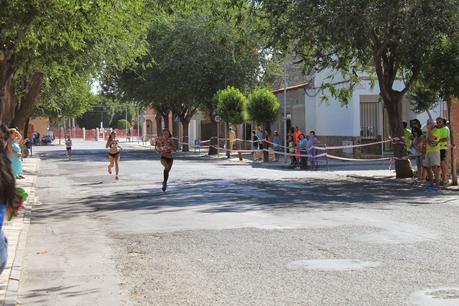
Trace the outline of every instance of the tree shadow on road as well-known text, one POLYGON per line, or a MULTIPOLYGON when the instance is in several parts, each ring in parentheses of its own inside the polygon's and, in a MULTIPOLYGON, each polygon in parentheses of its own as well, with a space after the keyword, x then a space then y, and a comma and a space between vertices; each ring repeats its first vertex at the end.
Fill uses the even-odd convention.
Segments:
MULTIPOLYGON (((129 211, 142 211, 153 214, 170 213, 192 208, 199 213, 242 213, 254 211, 275 211, 280 212, 284 210, 293 209, 297 212, 304 212, 317 210, 330 211, 350 208, 384 210, 391 209, 395 206, 411 205, 437 204, 451 200, 453 193, 445 190, 440 194, 429 194, 407 182, 386 179, 372 180, 348 178, 339 181, 327 179, 254 180, 232 180, 212 179, 181 181, 171 184, 167 193, 162 193, 159 189, 159 185, 155 188, 139 188, 135 190, 114 192, 107 195, 94 195, 80 198, 76 197, 69 199, 69 203, 58 208, 49 205, 34 211, 34 222, 47 222, 42 218, 70 218, 82 214, 90 214, 97 218, 104 218, 112 212, 129 211)), ((98 188, 96 185, 88 188, 98 188)))
MULTIPOLYGON (((72 149, 72 159, 70 162, 67 158, 66 152, 64 150, 44 152, 37 153, 40 157, 40 159, 60 162, 64 163, 81 162, 108 162, 108 151, 105 149, 93 149, 89 150, 85 149, 77 150, 79 149, 72 149)), ((120 152, 120 157, 122 161, 149 160, 159 160, 161 154, 152 150, 138 149, 140 150, 132 149, 120 152)), ((190 152, 174 152, 174 158, 178 160, 188 160, 198 162, 211 162, 215 160, 205 155, 201 155, 190 152)))

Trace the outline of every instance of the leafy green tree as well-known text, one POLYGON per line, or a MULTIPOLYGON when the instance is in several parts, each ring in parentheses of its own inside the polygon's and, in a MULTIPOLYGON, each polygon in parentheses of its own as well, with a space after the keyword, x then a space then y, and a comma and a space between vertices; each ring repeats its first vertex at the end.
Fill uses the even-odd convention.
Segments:
MULTIPOLYGON (((419 111, 431 109, 440 100, 447 102, 448 115, 448 119, 451 123, 451 105, 456 101, 459 96, 459 31, 450 36, 440 36, 427 55, 425 67, 411 93, 414 103, 415 109, 419 111)), ((455 149, 451 147, 451 160, 452 180, 454 185, 457 185, 457 173, 455 149)), ((454 144, 454 131, 450 125, 451 139, 451 143, 454 144)))
MULTIPOLYGON (((261 71, 261 63, 265 61, 263 53, 257 51, 259 42, 251 39, 240 31, 229 7, 218 3, 202 0, 176 6, 175 2, 170 3, 171 10, 166 9, 160 16, 152 21, 148 38, 150 46, 148 54, 139 58, 135 66, 120 73, 107 76, 104 82, 105 91, 119 97, 141 101, 146 105, 151 105, 166 118, 170 110, 180 118, 186 142, 188 133, 189 122, 198 109, 204 110, 214 116, 216 106, 214 98, 217 91, 230 85, 242 88, 254 86, 261 71), (200 6, 193 6, 197 3, 203 4, 200 6)), ((189 149, 185 145, 183 150, 189 149)), ((244 22, 249 22, 246 17, 244 22)))
POLYGON ((118 120, 117 124, 117 128, 122 130, 127 129, 131 129, 132 127, 130 123, 130 122, 125 119, 121 119, 119 120, 118 120))
MULTIPOLYGON (((246 109, 247 100, 245 96, 235 87, 230 86, 225 89, 219 91, 216 96, 216 104, 217 112, 223 119, 226 123, 227 131, 227 136, 229 132, 229 128, 231 124, 240 124, 246 121, 247 116, 246 109)), ((229 149, 229 142, 227 138, 226 143, 229 149)), ((227 156, 230 157, 230 151, 227 151, 227 156)))
MULTIPOLYGON (((451 33, 457 25, 457 10, 459 0, 432 1, 416 0, 411 1, 363 0, 328 0, 306 1, 271 0, 267 1, 259 0, 255 5, 261 5, 270 24, 272 44, 284 49, 290 46, 305 62, 305 67, 308 72, 314 73, 328 68, 337 73, 341 73, 349 83, 348 88, 344 89, 331 82, 324 84, 334 95, 347 102, 351 96, 349 93, 360 80, 355 71, 365 71, 372 76, 376 75, 381 97, 388 112, 388 117, 392 136, 398 137, 402 136, 401 100, 425 68, 425 56, 432 47, 439 35, 451 33), (404 88, 396 88, 396 82, 399 78, 404 80, 404 88)), ((397 160, 396 165, 397 177, 411 177, 411 170, 407 161, 397 160)), ((400 144, 394 146, 394 155, 399 158, 406 154, 404 146, 400 144)))
POLYGON ((270 89, 266 88, 257 88, 249 95, 248 100, 248 104, 247 108, 250 119, 258 124, 262 125, 268 128, 271 123, 276 120, 279 113, 280 106, 281 106, 276 96, 272 93, 270 89))
POLYGON ((231 86, 226 87, 228 88, 218 91, 216 96, 216 100, 217 112, 223 119, 226 123, 231 124, 240 124, 245 121, 247 116, 246 111, 246 106, 247 100, 245 96, 236 88, 231 86))
MULTIPOLYGON (((1 2, 0 20, 0 121, 22 127, 25 121, 31 114, 47 79, 54 84, 66 84, 74 75, 84 76, 88 80, 107 67, 115 67, 122 68, 145 51, 144 39, 146 32, 148 2, 143 0, 121 1, 99 1, 83 0, 76 2, 62 0, 50 1, 26 1, 13 0, 1 2)), ((66 87, 50 88, 48 96, 66 87)))
MULTIPOLYGON (((247 107, 250 119, 260 125, 262 125, 265 127, 265 131, 268 132, 270 128, 270 124, 275 121, 278 115, 280 107, 280 104, 277 98, 270 89, 261 87, 256 89, 249 95, 248 100, 248 107, 247 107)), ((266 151, 263 152, 265 162, 269 162, 269 153, 266 151)))
POLYGON ((77 118, 81 116, 93 106, 97 101, 97 97, 91 93, 91 86, 86 78, 76 76, 65 84, 57 84, 46 77, 43 87, 43 93, 39 96, 37 104, 32 114, 33 117, 42 116, 40 117, 58 118, 62 117, 69 118, 77 118), (55 89, 59 87, 59 91, 55 89))

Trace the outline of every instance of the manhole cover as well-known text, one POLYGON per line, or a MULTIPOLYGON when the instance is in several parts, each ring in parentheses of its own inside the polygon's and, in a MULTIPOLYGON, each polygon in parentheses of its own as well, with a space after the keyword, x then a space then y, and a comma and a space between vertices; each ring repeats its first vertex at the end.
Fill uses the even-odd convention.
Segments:
POLYGON ((429 305, 434 306, 455 306, 459 305, 459 288, 455 288, 451 287, 449 288, 445 287, 445 288, 430 289, 416 292, 410 296, 410 301, 411 305, 425 306, 429 305))
POLYGON ((291 270, 309 270, 332 271, 340 271, 361 270, 367 268, 376 267, 381 264, 378 262, 371 262, 352 259, 319 259, 315 260, 302 260, 294 261, 288 264, 287 268, 291 270))

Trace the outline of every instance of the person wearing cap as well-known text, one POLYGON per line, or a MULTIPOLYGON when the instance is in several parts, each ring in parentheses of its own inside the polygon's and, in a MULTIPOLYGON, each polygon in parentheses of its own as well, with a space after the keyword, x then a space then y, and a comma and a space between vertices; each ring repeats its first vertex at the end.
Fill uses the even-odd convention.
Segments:
POLYGON ((440 136, 439 144, 440 148, 441 171, 441 184, 444 185, 448 184, 449 180, 448 175, 448 168, 446 156, 447 154, 449 140, 450 134, 449 128, 446 125, 446 120, 440 117, 439 116, 436 120, 436 128, 439 130, 440 136))
POLYGON ((428 191, 437 192, 439 191, 439 181, 441 160, 440 157, 440 147, 439 143, 440 139, 440 131, 436 128, 435 123, 431 118, 427 122, 427 132, 426 153, 425 158, 423 161, 423 165, 427 172, 427 178, 429 182, 427 189, 428 191))

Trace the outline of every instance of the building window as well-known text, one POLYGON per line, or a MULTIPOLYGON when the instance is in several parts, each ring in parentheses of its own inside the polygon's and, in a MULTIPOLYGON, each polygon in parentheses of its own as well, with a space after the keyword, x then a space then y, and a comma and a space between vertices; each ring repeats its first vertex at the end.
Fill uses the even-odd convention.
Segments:
POLYGON ((364 139, 377 139, 378 135, 380 135, 379 130, 379 107, 379 103, 371 102, 360 102, 360 125, 361 127, 360 132, 360 136, 364 139))

